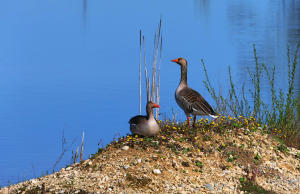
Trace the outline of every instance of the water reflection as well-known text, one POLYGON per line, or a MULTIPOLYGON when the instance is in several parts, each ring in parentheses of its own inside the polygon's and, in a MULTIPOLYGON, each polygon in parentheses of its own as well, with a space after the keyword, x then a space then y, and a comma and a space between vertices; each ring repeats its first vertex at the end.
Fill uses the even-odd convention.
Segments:
POLYGON ((87 21, 86 22, 87 12, 87 0, 83 0, 83 7, 82 5, 83 9, 83 21, 84 27, 86 25, 87 21))
POLYGON ((288 30, 288 39, 289 43, 292 43, 296 41, 294 40, 299 41, 300 39, 300 1, 296 0, 291 0, 293 1, 284 1, 285 4, 289 3, 289 5, 290 9, 285 12, 288 13, 287 22, 288 20, 288 25, 286 26, 288 30))
POLYGON ((204 20, 207 24, 208 20, 208 19, 210 15, 210 0, 194 0, 194 12, 196 16, 196 17, 200 17, 200 18, 204 19, 204 20))
MULTIPOLYGON (((290 44, 293 49, 300 40, 300 1, 295 0, 289 1, 258 1, 260 0, 248 1, 231 0, 225 2, 201 0, 199 1, 195 0, 194 4, 197 15, 205 21, 210 15, 209 11, 211 5, 213 8, 215 17, 220 19, 224 16, 226 18, 224 21, 224 31, 228 30, 228 37, 235 48, 237 56, 237 64, 234 68, 239 71, 235 73, 240 82, 245 82, 249 85, 249 79, 244 79, 248 77, 248 68, 254 69, 253 44, 255 44, 258 56, 259 62, 270 66, 275 64, 277 68, 277 77, 282 76, 280 81, 277 79, 277 86, 283 88, 287 87, 287 82, 282 82, 282 80, 287 80, 287 48, 287 44, 290 44), (224 7, 226 11, 224 15, 221 14, 224 7)), ((300 76, 298 70, 296 77, 296 91, 299 91, 300 76)), ((210 26, 205 26, 202 28, 207 28, 210 26)))

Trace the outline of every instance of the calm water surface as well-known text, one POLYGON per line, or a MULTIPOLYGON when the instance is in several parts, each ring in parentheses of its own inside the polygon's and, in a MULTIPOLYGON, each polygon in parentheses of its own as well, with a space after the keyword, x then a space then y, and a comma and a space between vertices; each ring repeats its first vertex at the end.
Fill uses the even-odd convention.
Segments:
MULTIPOLYGON (((183 121, 184 115, 174 101, 174 93, 179 81, 179 67, 169 61, 180 56, 187 58, 189 63, 189 85, 200 91, 208 101, 213 103, 202 83, 205 77, 200 64, 201 58, 205 60, 213 86, 225 91, 228 86, 227 67, 231 66, 235 82, 250 84, 247 74, 247 68, 254 69, 252 43, 256 44, 259 61, 270 65, 277 64, 277 87, 285 88, 287 84, 287 59, 286 52, 288 43, 293 48, 300 39, 300 1, 294 0, 283 1, 259 0, 249 0, 245 1, 235 0, 222 1, 212 0, 176 1, 172 0, 162 1, 114 1, 83 0, 73 1, 33 0, 21 1, 0 1, 0 123, 1 128, 0 145, 0 185, 2 186, 26 179, 39 176, 53 170, 53 166, 62 151, 62 134, 64 134, 68 151, 58 164, 55 171, 65 166, 71 160, 71 150, 75 150, 80 143, 82 131, 85 131, 85 160, 91 154, 96 152, 99 144, 104 145, 110 142, 114 136, 123 135, 129 132, 127 119, 138 113, 138 79, 139 45, 139 30, 142 29, 145 35, 149 60, 153 57, 153 36, 160 18, 163 22, 162 27, 164 44, 161 71, 161 113, 170 118, 172 107, 178 114, 178 119, 183 121)), ((264 96, 268 97, 268 86, 263 84, 264 96)), ((299 71, 297 74, 297 91, 299 91, 299 71)))

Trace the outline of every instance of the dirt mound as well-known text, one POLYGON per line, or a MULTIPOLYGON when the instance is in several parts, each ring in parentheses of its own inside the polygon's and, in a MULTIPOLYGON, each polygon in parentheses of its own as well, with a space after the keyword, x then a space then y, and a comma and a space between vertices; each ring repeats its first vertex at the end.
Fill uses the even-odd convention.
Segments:
POLYGON ((289 148, 272 138, 253 120, 244 119, 238 120, 224 119, 217 122, 199 121, 196 128, 189 129, 186 125, 169 122, 161 123, 162 129, 160 134, 156 137, 148 137, 128 136, 112 142, 105 149, 101 149, 91 158, 81 163, 64 168, 53 174, 6 187, 2 189, 0 193, 130 193, 134 192, 143 193, 155 192, 160 193, 174 192, 187 193, 238 193, 242 192, 271 193, 300 193, 300 151, 294 148, 289 148))

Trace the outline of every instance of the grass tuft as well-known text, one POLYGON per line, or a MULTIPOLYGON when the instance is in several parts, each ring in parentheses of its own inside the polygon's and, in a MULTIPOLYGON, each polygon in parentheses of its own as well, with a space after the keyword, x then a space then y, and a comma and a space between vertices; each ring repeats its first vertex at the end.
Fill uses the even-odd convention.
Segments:
MULTIPOLYGON (((288 87, 284 89, 275 87, 275 79, 276 67, 274 64, 270 69, 263 63, 259 64, 255 45, 253 45, 254 58, 255 62, 255 68, 253 72, 248 68, 248 75, 252 85, 249 90, 252 99, 247 99, 245 96, 245 84, 242 84, 242 88, 237 88, 235 83, 233 81, 230 66, 228 69, 230 87, 227 98, 221 93, 217 94, 215 89, 212 86, 205 65, 204 60, 201 61, 205 75, 206 80, 203 82, 206 88, 216 103, 216 111, 222 115, 232 115, 235 117, 242 116, 256 119, 257 123, 269 133, 276 137, 281 139, 286 145, 300 149, 300 103, 300 95, 296 99, 295 92, 295 81, 296 71, 298 64, 298 58, 300 45, 300 41, 293 53, 288 46, 287 52, 288 62, 287 61, 288 71, 288 78, 287 83, 288 87), (267 77, 267 84, 269 84, 270 88, 271 99, 267 99, 263 100, 261 96, 261 79, 263 76, 267 77), (237 96, 237 91, 241 91, 241 96, 237 96)), ((239 123, 235 123, 235 126, 238 127, 239 123)))

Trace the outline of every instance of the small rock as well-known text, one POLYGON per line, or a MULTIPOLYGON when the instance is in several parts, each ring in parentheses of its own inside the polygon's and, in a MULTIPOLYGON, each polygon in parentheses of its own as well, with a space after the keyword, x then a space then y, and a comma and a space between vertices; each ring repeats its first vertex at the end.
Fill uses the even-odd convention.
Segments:
POLYGON ((289 180, 289 184, 297 184, 297 180, 295 179, 293 180, 289 180))
POLYGON ((122 167, 125 169, 125 170, 129 168, 131 166, 128 165, 126 165, 122 167))
POLYGON ((205 187, 209 190, 213 190, 213 185, 211 184, 206 184, 205 187))
POLYGON ((156 174, 161 174, 161 171, 158 169, 153 169, 153 173, 156 174))
POLYGON ((178 168, 177 162, 174 160, 172 160, 172 167, 176 169, 178 168))
POLYGON ((72 170, 72 167, 70 166, 65 169, 67 171, 72 170))
POLYGON ((216 183, 215 186, 217 188, 219 188, 219 183, 216 183))
POLYGON ((127 151, 129 148, 129 146, 124 146, 123 145, 122 150, 127 151))
POLYGON ((88 165, 92 165, 92 161, 90 161, 89 160, 88 165))
POLYGON ((138 159, 137 162, 140 163, 143 161, 140 159, 138 159))

